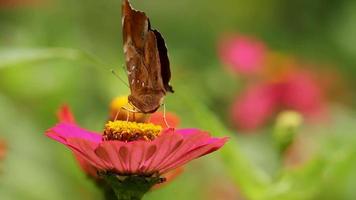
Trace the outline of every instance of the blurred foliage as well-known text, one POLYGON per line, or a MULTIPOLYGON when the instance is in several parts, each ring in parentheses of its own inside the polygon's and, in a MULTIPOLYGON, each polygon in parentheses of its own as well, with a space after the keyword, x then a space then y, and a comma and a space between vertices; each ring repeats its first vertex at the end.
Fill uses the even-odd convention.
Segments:
MULTIPOLYGON (((146 12, 150 16, 153 27, 158 28, 165 37, 169 50, 173 73, 172 80, 176 93, 165 98, 167 109, 179 115, 185 127, 198 127, 209 131, 216 136, 231 136, 231 141, 218 153, 191 163, 182 175, 170 184, 148 194, 146 199, 222 199, 230 186, 234 187, 233 199, 355 199, 356 173, 356 148, 355 125, 356 115, 354 111, 356 96, 355 90, 348 91, 348 104, 335 103, 330 105, 330 118, 327 123, 306 124, 301 127, 296 137, 309 141, 298 148, 308 149, 309 158, 300 165, 291 167, 283 165, 283 157, 274 145, 273 128, 267 127, 253 135, 238 134, 229 126, 228 111, 233 98, 243 88, 243 79, 223 71, 217 55, 216 44, 224 34, 237 32, 256 36, 266 42, 272 49, 294 55, 312 62, 325 63, 342 75, 346 85, 356 85, 356 59, 355 37, 356 2, 343 0, 260 1, 225 0, 217 1, 189 0, 171 1, 158 0, 146 1, 132 0, 135 7, 146 12)), ((100 131, 108 115, 108 104, 115 96, 129 93, 127 87, 109 72, 113 68, 126 81, 122 58, 120 0, 99 1, 93 0, 41 0, 42 4, 0 8, 0 138, 8 142, 8 154, 2 163, 3 169, 0 173, 0 200, 28 199, 40 200, 54 199, 100 199, 100 193, 79 169, 70 152, 58 144, 45 138, 44 131, 56 123, 55 111, 63 102, 71 105, 80 124, 87 128, 100 131)))

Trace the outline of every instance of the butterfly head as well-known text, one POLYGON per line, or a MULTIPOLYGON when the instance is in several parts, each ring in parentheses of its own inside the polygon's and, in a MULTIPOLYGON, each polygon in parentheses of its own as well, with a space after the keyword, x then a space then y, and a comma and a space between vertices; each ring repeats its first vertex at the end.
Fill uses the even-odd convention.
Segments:
POLYGON ((129 99, 129 103, 136 108, 139 112, 146 113, 153 113, 159 109, 162 104, 164 97, 163 95, 151 94, 146 94, 142 95, 138 96, 140 97, 133 96, 135 95, 131 95, 127 98, 129 99))

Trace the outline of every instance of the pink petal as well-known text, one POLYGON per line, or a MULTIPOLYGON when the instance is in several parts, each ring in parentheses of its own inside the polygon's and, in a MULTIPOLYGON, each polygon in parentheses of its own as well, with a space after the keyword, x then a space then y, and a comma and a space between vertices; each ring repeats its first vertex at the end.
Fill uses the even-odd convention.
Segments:
POLYGON ((147 166, 145 166, 145 161, 151 158, 156 153, 157 147, 152 142, 142 141, 137 141, 126 143, 128 142, 114 141, 105 141, 99 145, 95 151, 98 157, 102 158, 106 162, 112 163, 115 171, 121 174, 130 174, 134 173, 141 174, 146 170, 147 166))
POLYGON ((160 166, 164 166, 168 163, 170 163, 174 162, 179 158, 183 156, 192 149, 193 149, 206 143, 210 138, 210 137, 207 133, 200 131, 196 129, 181 129, 183 130, 179 130, 176 132, 182 136, 183 136, 184 140, 183 140, 181 145, 173 152, 170 155, 165 158, 164 162, 160 163, 161 164, 156 167, 160 169, 160 166))
POLYGON ((148 166, 147 171, 159 171, 159 170, 158 166, 167 159, 169 159, 170 155, 175 154, 173 153, 179 149, 182 144, 184 139, 181 135, 174 132, 174 129, 167 129, 160 137, 153 141, 153 143, 155 143, 157 147, 157 151, 150 160, 147 160, 146 162, 148 166))
POLYGON ((61 143, 66 144, 67 144, 67 140, 70 138, 80 138, 88 140, 94 142, 98 143, 101 141, 101 137, 102 136, 97 133, 91 132, 81 128, 74 124, 66 123, 60 123, 46 131, 46 135, 51 138, 61 143))
POLYGON ((228 138, 224 138, 220 139, 214 138, 216 139, 211 140, 209 144, 203 145, 188 152, 180 158, 178 159, 174 162, 167 166, 163 167, 160 171, 161 173, 165 173, 171 170, 181 166, 192 160, 200 157, 217 150, 220 148, 227 142, 228 138))
POLYGON ((57 117, 60 122, 72 123, 76 123, 75 120, 74 116, 71 111, 70 107, 66 104, 65 104, 61 106, 57 112, 57 117))
MULTIPOLYGON (((145 145, 143 142, 136 142, 132 144, 131 149, 131 154, 129 158, 129 168, 135 170, 132 172, 136 173, 140 173, 142 170, 141 166, 144 161, 145 157, 146 150, 145 145)), ((152 149, 150 150, 156 151, 156 148, 152 149)), ((152 153, 151 151, 150 153, 152 153)), ((148 150, 148 147, 147 148, 148 150)))
POLYGON ((90 141, 85 139, 77 138, 68 138, 67 140, 67 144, 64 145, 68 146, 76 155, 80 156, 92 165, 96 167, 95 168, 103 170, 108 170, 113 169, 113 167, 111 163, 106 161, 97 155, 95 151, 98 147, 98 143, 90 141))
POLYGON ((157 167, 161 171, 166 169, 167 167, 174 168, 178 167, 186 163, 185 161, 189 161, 199 157, 216 150, 220 148, 227 140, 227 138, 220 139, 216 138, 211 138, 207 132, 204 132, 197 129, 183 129, 176 132, 185 136, 184 141, 180 148, 178 149, 168 157, 157 167), (180 162, 182 160, 184 161, 180 162))
POLYGON ((105 162, 113 164, 112 165, 112 167, 115 171, 123 173, 125 170, 123 162, 124 161, 119 158, 119 151, 120 145, 115 145, 116 141, 109 141, 99 144, 99 145, 95 150, 95 154, 100 158, 104 160, 105 162))
POLYGON ((176 143, 182 140, 182 136, 178 134, 164 133, 164 137, 160 137, 155 140, 151 142, 143 141, 126 142, 116 141, 105 141, 100 144, 95 151, 98 157, 104 160, 105 162, 112 163, 117 173, 126 174, 130 174, 134 173, 141 174, 151 174, 157 172, 156 166, 160 163, 172 152, 172 148, 174 149, 176 143))
MULTIPOLYGON (((105 152, 106 156, 104 157, 105 161, 112 163, 115 171, 118 173, 123 174, 129 174, 131 171, 136 169, 130 169, 129 165, 130 153, 131 147, 126 145, 127 144, 126 142, 116 141, 106 141, 102 143, 101 143, 97 149, 96 151, 101 150, 99 151, 105 152)), ((99 155, 98 155, 100 158, 103 154, 99 155)))
POLYGON ((73 153, 78 163, 81 168, 88 176, 93 178, 96 179, 98 178, 97 169, 83 158, 81 154, 80 154, 75 151, 73 153))

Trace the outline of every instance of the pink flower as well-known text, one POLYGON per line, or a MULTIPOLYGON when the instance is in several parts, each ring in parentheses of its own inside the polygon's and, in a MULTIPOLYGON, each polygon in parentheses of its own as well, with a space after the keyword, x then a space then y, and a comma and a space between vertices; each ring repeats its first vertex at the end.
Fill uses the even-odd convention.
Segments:
POLYGON ((324 109, 323 103, 323 97, 321 89, 315 80, 310 73, 300 71, 296 73, 291 73, 286 79, 284 83, 281 83, 282 87, 284 87, 282 91, 280 91, 281 100, 281 104, 286 107, 292 109, 299 111, 307 116, 316 116, 322 113, 324 109))
MULTIPOLYGON (((180 119, 175 114, 168 112, 166 114, 166 121, 164 120, 164 116, 162 112, 156 112, 151 115, 149 121, 150 122, 154 124, 159 125, 165 128, 168 128, 166 122, 167 122, 170 127, 178 127, 180 119)), ((97 169, 92 165, 84 159, 76 152, 74 152, 74 155, 78 163, 83 171, 90 177, 94 179, 98 179, 97 169)), ((71 123, 76 124, 76 121, 74 116, 71 111, 70 107, 66 104, 63 104, 65 105, 61 106, 57 113, 57 118, 58 118, 60 122, 71 123)), ((166 174, 164 174, 165 179, 166 177, 166 182, 164 183, 167 183, 174 179, 180 174, 181 174, 183 170, 183 166, 166 174)), ((117 105, 118 103, 118 98, 121 102, 123 97, 120 97, 113 100, 113 102, 111 105, 115 102, 117 105)), ((111 116, 113 112, 111 109, 110 113, 110 117, 111 116)), ((139 119, 141 120, 141 118, 139 115, 139 119)), ((115 109, 117 109, 116 106, 115 109)))
POLYGON ((238 73, 247 74, 252 74, 260 71, 264 64, 265 57, 266 53, 266 47, 263 42, 251 37, 247 36, 235 36, 229 37, 223 39, 220 43, 218 48, 220 57, 223 63, 227 65, 230 69, 238 73))
MULTIPOLYGON (((72 150, 82 169, 91 177, 95 179, 99 178, 97 174, 98 171, 113 171, 120 174, 141 173, 151 173, 155 171, 161 175, 166 172, 163 176, 169 181, 181 173, 183 169, 180 166, 189 161, 218 149, 226 142, 226 138, 220 139, 212 138, 205 132, 195 129, 186 129, 176 130, 170 127, 177 127, 179 123, 179 118, 171 113, 167 112, 165 121, 163 113, 157 112, 151 115, 149 121, 154 124, 117 121, 127 127, 131 125, 134 129, 138 125, 157 131, 156 127, 163 127, 165 130, 158 129, 158 137, 153 136, 151 141, 146 139, 151 137, 144 136, 131 142, 126 141, 110 140, 112 133, 107 134, 107 129, 104 133, 104 137, 97 133, 91 133, 79 128, 75 123, 75 119, 68 106, 64 104, 57 113, 58 118, 61 123, 55 127, 47 131, 46 135, 66 145, 72 150), (122 151, 128 150, 124 156, 133 160, 143 162, 139 165, 131 166, 132 162, 123 158, 121 154, 111 155, 122 151), (164 158, 168 158, 165 165, 156 161, 164 158), (130 167, 121 166, 124 162, 129 162, 130 167), (147 157, 147 151, 151 154, 152 158, 147 157), (103 151, 105 155, 100 155, 103 151), (169 124, 168 128, 166 122, 169 124), (102 162, 106 163, 104 166, 102 162), (160 126, 152 125, 155 124, 160 126)), ((120 97, 115 99, 111 105, 115 104, 116 106, 110 110, 110 117, 113 113, 117 113, 118 108, 125 104, 124 97, 120 97)), ((115 122, 108 122, 114 125, 115 122)), ((143 119, 140 116, 139 120, 143 119)), ((138 132, 145 132, 138 130, 138 132)))
POLYGON ((247 130, 253 130, 263 125, 267 120, 271 116, 275 110, 276 104, 276 98, 275 94, 274 89, 271 85, 257 85, 248 88, 236 99, 232 107, 231 112, 231 117, 233 124, 235 124, 238 129, 247 130))
POLYGON ((311 74, 303 71, 292 71, 277 81, 270 81, 262 83, 256 86, 249 86, 235 101, 231 110, 231 118, 233 123, 238 129, 247 130, 254 130, 266 124, 269 119, 280 111, 285 109, 292 110, 302 113, 305 117, 315 119, 315 117, 319 117, 324 114, 325 108, 323 101, 323 94, 318 84, 312 76, 311 74))
MULTIPOLYGON (((183 165, 192 160, 217 150, 222 147, 228 138, 211 138, 208 133, 197 129, 180 129, 176 130, 172 128, 162 130, 156 138, 152 140, 137 140, 133 141, 105 140, 101 134, 88 131, 70 123, 60 123, 46 131, 47 136, 65 145, 79 156, 88 162, 99 171, 106 172, 113 172, 122 175, 160 175, 183 165)), ((106 129, 108 131, 112 129, 118 130, 129 131, 136 130, 142 125, 142 131, 150 129, 149 132, 156 130, 148 124, 146 125, 133 122, 117 121, 107 124, 106 129)))

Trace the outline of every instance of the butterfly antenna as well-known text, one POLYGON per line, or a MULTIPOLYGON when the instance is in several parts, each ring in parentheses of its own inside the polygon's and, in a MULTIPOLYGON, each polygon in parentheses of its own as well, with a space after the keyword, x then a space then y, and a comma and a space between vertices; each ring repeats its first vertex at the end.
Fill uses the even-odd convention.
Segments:
POLYGON ((128 75, 128 71, 126 69, 125 65, 122 65, 122 68, 124 72, 128 75))
POLYGON ((166 116, 166 106, 167 105, 163 104, 163 118, 165 123, 168 129, 169 127, 170 129, 170 124, 169 126, 166 116))
POLYGON ((112 74, 116 77, 129 88, 129 85, 116 73, 114 69, 112 69, 110 70, 112 74))
MULTIPOLYGON (((99 58, 92 54, 87 52, 83 52, 83 54, 87 60, 94 64, 95 68, 96 67, 102 66, 99 68, 105 68, 105 70, 111 71, 111 73, 119 79, 125 85, 129 88, 128 82, 127 84, 117 73, 116 73, 114 69, 112 69, 112 65, 109 66, 100 60, 99 58)), ((125 67, 123 64, 123 68, 126 74, 127 74, 127 70, 126 72, 125 67)))

